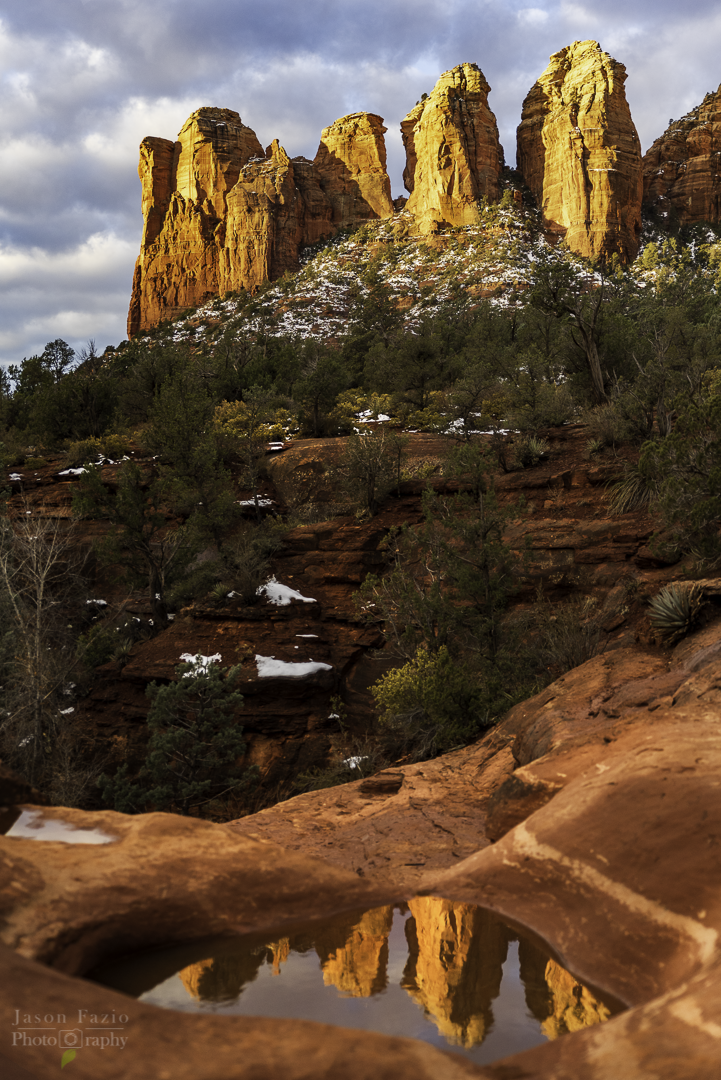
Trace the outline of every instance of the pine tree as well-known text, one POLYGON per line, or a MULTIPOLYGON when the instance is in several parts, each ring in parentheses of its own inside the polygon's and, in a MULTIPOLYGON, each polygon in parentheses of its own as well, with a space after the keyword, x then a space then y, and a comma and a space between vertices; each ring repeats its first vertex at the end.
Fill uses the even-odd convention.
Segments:
POLYGON ((235 713, 242 706, 243 696, 234 688, 240 672, 240 666, 222 670, 215 663, 186 663, 176 667, 176 681, 164 686, 152 682, 146 691, 152 702, 147 721, 150 734, 146 759, 135 778, 129 777, 127 764, 122 765, 113 777, 101 776, 99 784, 105 800, 121 812, 138 812, 146 809, 171 810, 185 814, 193 807, 205 804, 230 792, 237 792, 247 785, 251 774, 241 772, 238 760, 245 752, 245 743, 235 713))

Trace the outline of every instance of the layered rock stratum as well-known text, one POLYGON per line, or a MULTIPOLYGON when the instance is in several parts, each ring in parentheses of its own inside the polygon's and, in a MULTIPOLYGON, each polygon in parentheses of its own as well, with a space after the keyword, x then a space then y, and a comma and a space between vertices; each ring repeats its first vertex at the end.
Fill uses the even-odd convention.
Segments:
POLYGON ((517 166, 540 207, 547 231, 565 240, 572 251, 589 258, 606 258, 616 253, 624 262, 633 260, 638 252, 641 223, 642 180, 641 147, 624 92, 625 67, 603 51, 596 41, 575 42, 552 56, 548 66, 526 96, 517 135, 517 166))
POLYGON ((264 151, 256 136, 234 110, 201 107, 185 122, 176 142, 150 137, 141 142, 139 167, 144 223, 140 254, 136 264, 127 328, 130 337, 213 297, 241 289, 255 290, 262 282, 298 269, 300 248, 333 235, 339 229, 393 214, 382 118, 372 114, 354 112, 324 129, 314 162, 302 157, 290 158, 277 139, 264 151))
POLYGON ((441 75, 431 94, 412 109, 400 124, 407 160, 403 181, 410 194, 406 209, 414 214, 417 229, 422 233, 434 232, 442 222, 456 226, 475 223, 479 220, 478 199, 497 201, 504 158, 495 117, 488 104, 489 85, 479 67, 472 63, 463 63, 441 75))
POLYGON ((663 218, 670 218, 682 226, 704 221, 717 223, 721 218, 721 179, 719 172, 721 157, 721 87, 714 93, 708 93, 701 104, 678 120, 672 121, 663 135, 656 139, 643 158, 644 203, 663 218))

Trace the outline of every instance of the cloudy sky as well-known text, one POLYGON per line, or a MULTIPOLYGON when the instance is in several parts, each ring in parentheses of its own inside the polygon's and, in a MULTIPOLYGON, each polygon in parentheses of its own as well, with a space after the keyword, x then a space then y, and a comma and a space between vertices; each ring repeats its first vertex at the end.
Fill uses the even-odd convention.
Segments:
POLYGON ((133 267, 141 232, 137 147, 145 134, 174 138, 189 113, 204 104, 235 108, 265 146, 276 136, 292 155, 314 156, 321 128, 347 112, 366 109, 385 116, 393 195, 402 194, 403 155, 397 124, 423 92, 430 92, 439 74, 462 61, 478 62, 493 88, 490 97, 509 164, 515 159, 515 131, 524 95, 547 64, 549 55, 575 40, 593 38, 628 68, 627 94, 644 151, 672 119, 681 116, 721 82, 721 6, 714 0, 604 0, 595 4, 561 0, 485 0, 253 0, 23 0, 0 0, 0 364, 15 363, 60 336, 77 348, 93 337, 100 349, 123 340, 133 267))

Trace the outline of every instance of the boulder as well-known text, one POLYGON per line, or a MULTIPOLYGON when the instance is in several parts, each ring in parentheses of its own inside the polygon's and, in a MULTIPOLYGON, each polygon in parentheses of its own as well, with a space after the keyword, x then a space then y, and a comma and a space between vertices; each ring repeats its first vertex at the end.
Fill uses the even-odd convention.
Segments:
POLYGON ((716 92, 707 94, 702 102, 679 120, 671 121, 669 127, 652 145, 643 158, 644 202, 649 209, 681 226, 706 221, 715 223, 721 219, 721 180, 719 176, 719 163, 721 156, 721 86, 716 92))
POLYGON ((517 133, 517 166, 541 209, 547 230, 567 243, 572 251, 589 258, 605 258, 617 253, 624 262, 632 261, 638 252, 641 223, 642 173, 640 144, 625 95, 625 67, 603 51, 596 41, 576 42, 550 57, 549 65, 526 96, 517 133))
POLYGON ((441 75, 431 95, 416 105, 400 124, 406 155, 404 183, 411 195, 405 208, 414 215, 419 233, 434 233, 443 222, 456 226, 475 223, 479 220, 478 199, 497 201, 499 192, 499 178, 504 160, 495 117, 488 105, 489 84, 476 64, 463 63, 441 75))

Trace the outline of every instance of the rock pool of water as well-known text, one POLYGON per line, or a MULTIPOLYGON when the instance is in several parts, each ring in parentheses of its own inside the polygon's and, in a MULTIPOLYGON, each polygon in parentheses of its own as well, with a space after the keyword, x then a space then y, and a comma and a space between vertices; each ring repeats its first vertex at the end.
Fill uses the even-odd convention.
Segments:
POLYGON ((116 960, 96 970, 90 977, 158 1006, 174 1010, 305 1019, 421 1039, 443 1049, 459 1052, 481 1065, 606 1019, 619 1008, 601 1000, 533 943, 483 908, 426 896, 403 904, 350 914, 284 934, 200 942, 116 960))

